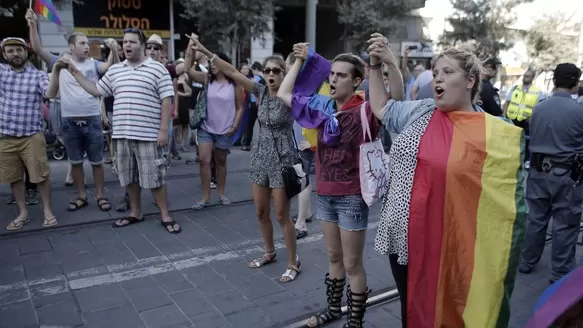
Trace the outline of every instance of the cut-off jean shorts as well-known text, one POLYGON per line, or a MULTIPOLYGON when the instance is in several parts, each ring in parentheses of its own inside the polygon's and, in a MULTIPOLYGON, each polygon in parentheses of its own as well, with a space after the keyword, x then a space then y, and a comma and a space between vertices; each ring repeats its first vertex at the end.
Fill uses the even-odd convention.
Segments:
POLYGON ((360 194, 359 195, 337 196, 329 196, 317 195, 317 219, 337 224, 341 228, 348 231, 362 231, 367 229, 369 209, 367 205, 360 194))

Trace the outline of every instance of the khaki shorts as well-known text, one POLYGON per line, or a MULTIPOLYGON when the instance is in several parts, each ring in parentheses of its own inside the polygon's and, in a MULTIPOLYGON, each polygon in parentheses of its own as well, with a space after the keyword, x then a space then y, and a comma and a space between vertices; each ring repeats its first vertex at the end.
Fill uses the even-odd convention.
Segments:
POLYGON ((25 166, 28 171, 31 183, 40 183, 47 180, 50 173, 50 169, 46 152, 46 143, 43 133, 39 133, 26 137, 20 137, 0 136, 0 184, 10 184, 23 179, 25 166))
POLYGON ((157 142, 131 140, 125 139, 113 139, 116 157, 115 160, 118 172, 118 176, 122 187, 137 183, 144 189, 156 189, 164 186, 166 173, 165 160, 162 155, 162 149, 158 147, 157 142))

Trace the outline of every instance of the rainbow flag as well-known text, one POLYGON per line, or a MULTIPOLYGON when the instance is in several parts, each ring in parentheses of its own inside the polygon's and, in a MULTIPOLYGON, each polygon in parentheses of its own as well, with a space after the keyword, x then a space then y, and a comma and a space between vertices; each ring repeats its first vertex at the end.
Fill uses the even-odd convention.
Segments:
MULTIPOLYGON (((306 140, 307 141, 312 145, 312 149, 313 149, 317 146, 318 130, 317 128, 312 129, 302 128, 302 134, 306 140)), ((326 81, 322 83, 318 92, 319 95, 328 96, 329 96, 330 88, 329 83, 326 81)))
POLYGON ((537 302, 534 313, 532 317, 527 324, 526 328, 544 328, 551 327, 565 315, 569 315, 568 312, 578 303, 583 301, 583 267, 579 267, 546 289, 537 302))
POLYGON ((522 162, 525 142, 522 130, 495 117, 484 113, 453 112, 447 113, 435 111, 420 142, 417 166, 411 194, 408 241, 409 258, 408 263, 408 326, 418 328, 490 328, 507 327, 510 315, 509 301, 512 293, 525 229, 526 209, 524 195, 522 162))
POLYGON ((34 11, 49 21, 51 21, 57 24, 57 25, 61 25, 61 21, 58 15, 58 13, 51 0, 35 0, 35 2, 34 11))

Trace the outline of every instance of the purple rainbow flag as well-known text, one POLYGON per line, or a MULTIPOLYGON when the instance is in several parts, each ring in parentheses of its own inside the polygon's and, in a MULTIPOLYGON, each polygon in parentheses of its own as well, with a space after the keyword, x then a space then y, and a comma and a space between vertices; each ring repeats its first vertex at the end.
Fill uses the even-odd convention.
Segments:
POLYGON ((583 266, 579 268, 562 278, 546 289, 535 306, 535 312, 527 324, 526 328, 548 328, 569 309, 574 305, 583 300, 583 266))

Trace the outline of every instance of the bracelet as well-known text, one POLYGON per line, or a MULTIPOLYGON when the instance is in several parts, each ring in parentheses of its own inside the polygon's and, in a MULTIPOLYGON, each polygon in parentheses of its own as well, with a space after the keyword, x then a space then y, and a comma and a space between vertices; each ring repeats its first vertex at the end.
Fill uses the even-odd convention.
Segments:
POLYGON ((213 56, 210 61, 211 64, 216 58, 217 57, 216 54, 213 54, 213 56))
POLYGON ((382 66, 382 62, 381 64, 373 65, 369 65, 369 69, 380 69, 382 66))
POLYGON ((79 70, 75 69, 71 69, 73 70, 69 70, 69 71, 72 76, 76 76, 79 72, 79 70))

